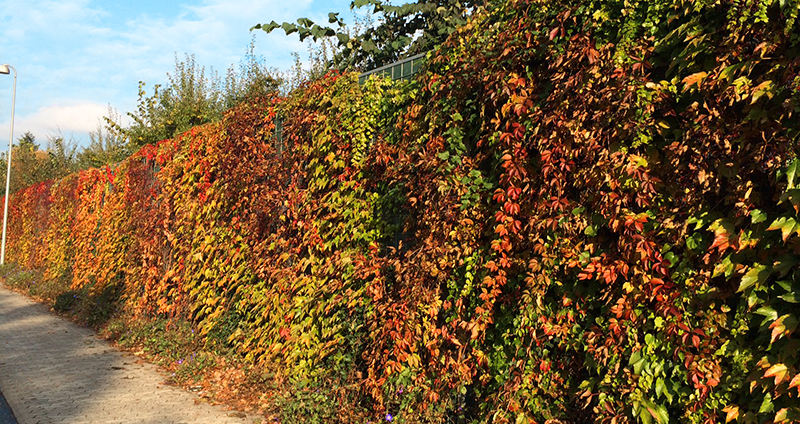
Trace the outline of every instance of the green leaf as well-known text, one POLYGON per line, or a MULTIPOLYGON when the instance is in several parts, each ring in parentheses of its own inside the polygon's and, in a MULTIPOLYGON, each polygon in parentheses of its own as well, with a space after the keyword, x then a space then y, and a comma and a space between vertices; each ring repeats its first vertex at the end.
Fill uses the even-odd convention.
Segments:
POLYGON ((664 253, 664 258, 669 261, 670 265, 669 267, 671 268, 675 266, 678 262, 678 258, 672 251, 668 251, 665 255, 664 253))
POLYGON ((750 213, 752 224, 756 224, 765 221, 767 217, 765 213, 758 209, 753 209, 750 213))
POLYGON ((800 262, 800 257, 793 255, 785 255, 778 259, 773 265, 773 269, 782 277, 786 275, 790 271, 800 262))
POLYGON ((757 264, 753 267, 743 276, 738 289, 737 292, 741 292, 752 286, 756 284, 762 284, 768 278, 771 273, 771 267, 761 264, 757 264))
POLYGON ((764 413, 771 412, 774 410, 774 406, 772 402, 772 397, 771 395, 768 391, 765 395, 758 412, 760 413, 764 413))
POLYGON ((328 27, 324 27, 322 32, 325 37, 330 37, 335 35, 336 33, 337 32, 333 29, 328 27))
POLYGON ((273 21, 268 24, 258 24, 251 28, 251 32, 254 29, 260 29, 268 33, 269 33, 275 29, 281 27, 281 25, 280 25, 274 21, 273 21))
POLYGON ((652 415, 648 412, 646 408, 638 402, 634 402, 633 405, 633 413, 639 417, 643 424, 652 424, 652 415))
POLYGON ((780 203, 784 203, 787 199, 791 203, 794 208, 796 212, 800 213, 800 189, 796 188, 791 189, 787 189, 780 197, 780 203))
POLYGON ((787 181, 788 184, 787 189, 791 189, 795 188, 795 180, 800 169, 800 158, 795 158, 789 166, 786 171, 787 181))
POLYGON ((747 304, 749 308, 751 308, 758 303, 763 303, 763 300, 759 298, 758 293, 758 291, 752 290, 747 296, 747 304))
POLYGON ((660 377, 656 379, 655 387, 655 391, 658 398, 659 397, 666 391, 666 386, 664 382, 663 378, 660 377))
POLYGON ((339 13, 334 13, 332 12, 328 14, 329 22, 330 23, 336 23, 339 21, 338 17, 339 13))
POLYGON ((720 78, 723 79, 722 78, 726 79, 730 81, 735 74, 735 72, 742 68, 745 64, 743 61, 742 63, 738 63, 734 65, 731 65, 725 68, 720 74, 720 78))
POLYGON ((657 423, 661 424, 665 424, 669 423, 669 415, 667 410, 664 406, 656 404, 648 400, 642 400, 643 407, 640 416, 643 422, 650 422, 646 419, 646 415, 650 415, 657 423))
POLYGON ((786 292, 792 292, 793 290, 792 286, 792 282, 788 280, 779 280, 775 283, 779 286, 786 292))
POLYGON ((787 293, 778 297, 783 300, 790 303, 800 303, 800 296, 798 296, 796 292, 790 292, 792 293, 787 293))
POLYGON ((775 220, 767 229, 768 231, 773 230, 781 230, 782 238, 785 242, 788 238, 793 232, 800 234, 800 228, 794 218, 790 217, 783 216, 775 220))
POLYGON ((778 318, 778 314, 776 310, 770 307, 762 307, 755 311, 755 314, 764 316, 765 317, 767 321, 773 321, 777 319, 778 318))
POLYGON ((284 22, 281 26, 284 31, 285 31, 286 35, 290 35, 293 33, 298 32, 299 27, 298 29, 297 25, 286 22, 284 22))
POLYGON ((702 235, 699 233, 694 233, 692 236, 686 239, 686 246, 691 250, 696 250, 699 246, 702 241, 702 235))
POLYGON ((298 27, 297 32, 298 30, 299 37, 301 41, 308 37, 312 35, 312 33, 310 29, 302 27, 298 27))
POLYGON ((308 28, 314 25, 314 22, 307 18, 300 18, 298 19, 297 20, 298 24, 308 28))
POLYGON ((367 52, 374 52, 378 50, 378 48, 376 44, 372 41, 368 39, 361 42, 361 49, 367 52))
POLYGON ((727 277, 731 276, 734 270, 734 265, 731 260, 731 255, 727 255, 721 262, 716 265, 712 274, 712 278, 716 277, 723 274, 727 277))
POLYGON ((641 375, 643 367, 647 364, 647 361, 644 359, 639 351, 633 353, 630 359, 630 363, 633 367, 634 374, 641 375))

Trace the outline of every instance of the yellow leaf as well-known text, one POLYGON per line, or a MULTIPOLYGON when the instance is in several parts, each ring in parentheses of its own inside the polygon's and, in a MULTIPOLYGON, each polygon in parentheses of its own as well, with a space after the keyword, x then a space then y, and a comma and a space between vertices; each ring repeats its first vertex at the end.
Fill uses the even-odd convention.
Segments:
POLYGON ((724 408, 723 411, 727 413, 726 418, 726 423, 727 423, 737 418, 738 418, 739 412, 739 407, 735 405, 729 405, 724 408))
POLYGON ((754 87, 752 97, 751 104, 756 102, 759 98, 766 94, 768 98, 772 99, 773 95, 773 89, 772 91, 773 84, 771 80, 767 80, 758 85, 759 86, 754 87))
POLYGON ((798 414, 800 414, 800 408, 786 408, 786 407, 779 410, 775 415, 773 422, 778 423, 787 422, 785 421, 793 422, 797 422, 798 414))
POLYGON ((785 377, 787 372, 787 368, 785 364, 780 363, 772 366, 764 373, 764 378, 774 377, 774 381, 776 386, 777 386, 782 382, 785 377))

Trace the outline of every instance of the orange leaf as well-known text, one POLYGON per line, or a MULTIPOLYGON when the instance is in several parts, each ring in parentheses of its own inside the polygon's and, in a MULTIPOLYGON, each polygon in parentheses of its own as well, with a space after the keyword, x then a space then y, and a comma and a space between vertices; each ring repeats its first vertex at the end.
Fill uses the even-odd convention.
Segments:
POLYGON ((726 418, 726 423, 727 423, 737 418, 738 418, 739 412, 739 407, 735 405, 729 405, 724 408, 723 411, 727 413, 726 418))
POLYGON ((688 90, 691 86, 695 85, 699 88, 701 82, 706 78, 707 74, 706 72, 700 72, 687 76, 682 81, 685 85, 684 90, 688 90))
POLYGON ((796 374, 792 379, 789 384, 789 389, 797 387, 799 392, 800 392, 800 374, 796 374))

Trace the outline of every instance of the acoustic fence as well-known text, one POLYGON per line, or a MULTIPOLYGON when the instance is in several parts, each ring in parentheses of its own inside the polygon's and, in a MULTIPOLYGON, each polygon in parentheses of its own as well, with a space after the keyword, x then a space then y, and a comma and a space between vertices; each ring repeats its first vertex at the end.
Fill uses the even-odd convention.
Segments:
POLYGON ((285 409, 284 421, 518 422, 624 422, 788 422, 798 419, 798 302, 800 243, 798 170, 799 96, 797 2, 764 2, 751 8, 739 2, 662 2, 591 2, 572 7, 503 1, 479 13, 435 52, 418 78, 404 83, 334 74, 303 86, 284 99, 268 98, 239 106, 222 120, 144 149, 117 167, 91 170, 25 189, 12 199, 9 254, 18 264, 42 269, 74 290, 101 293, 113 286, 128 313, 189 319, 205 334, 219 334, 247 360, 274 369, 294 407, 285 409), (280 144, 273 135, 277 114, 283 116, 280 144))

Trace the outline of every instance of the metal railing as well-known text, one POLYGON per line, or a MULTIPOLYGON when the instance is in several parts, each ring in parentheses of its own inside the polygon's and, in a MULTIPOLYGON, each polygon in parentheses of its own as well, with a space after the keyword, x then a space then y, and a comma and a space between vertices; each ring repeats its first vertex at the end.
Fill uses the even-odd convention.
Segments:
MULTIPOLYGON (((399 80, 408 80, 419 71, 428 52, 426 52, 402 59, 398 61, 363 73, 359 75, 359 84, 363 84, 370 76, 375 75, 379 77, 386 77, 390 78, 394 81, 399 80)), ((284 143, 282 131, 283 131, 283 118, 278 114, 273 121, 275 128, 272 137, 277 152, 279 156, 283 153, 286 147, 284 143)))
POLYGON ((369 76, 376 75, 380 77, 387 77, 393 80, 406 80, 410 78, 419 71, 427 53, 423 53, 405 58, 398 61, 360 74, 358 83, 363 84, 369 76))

